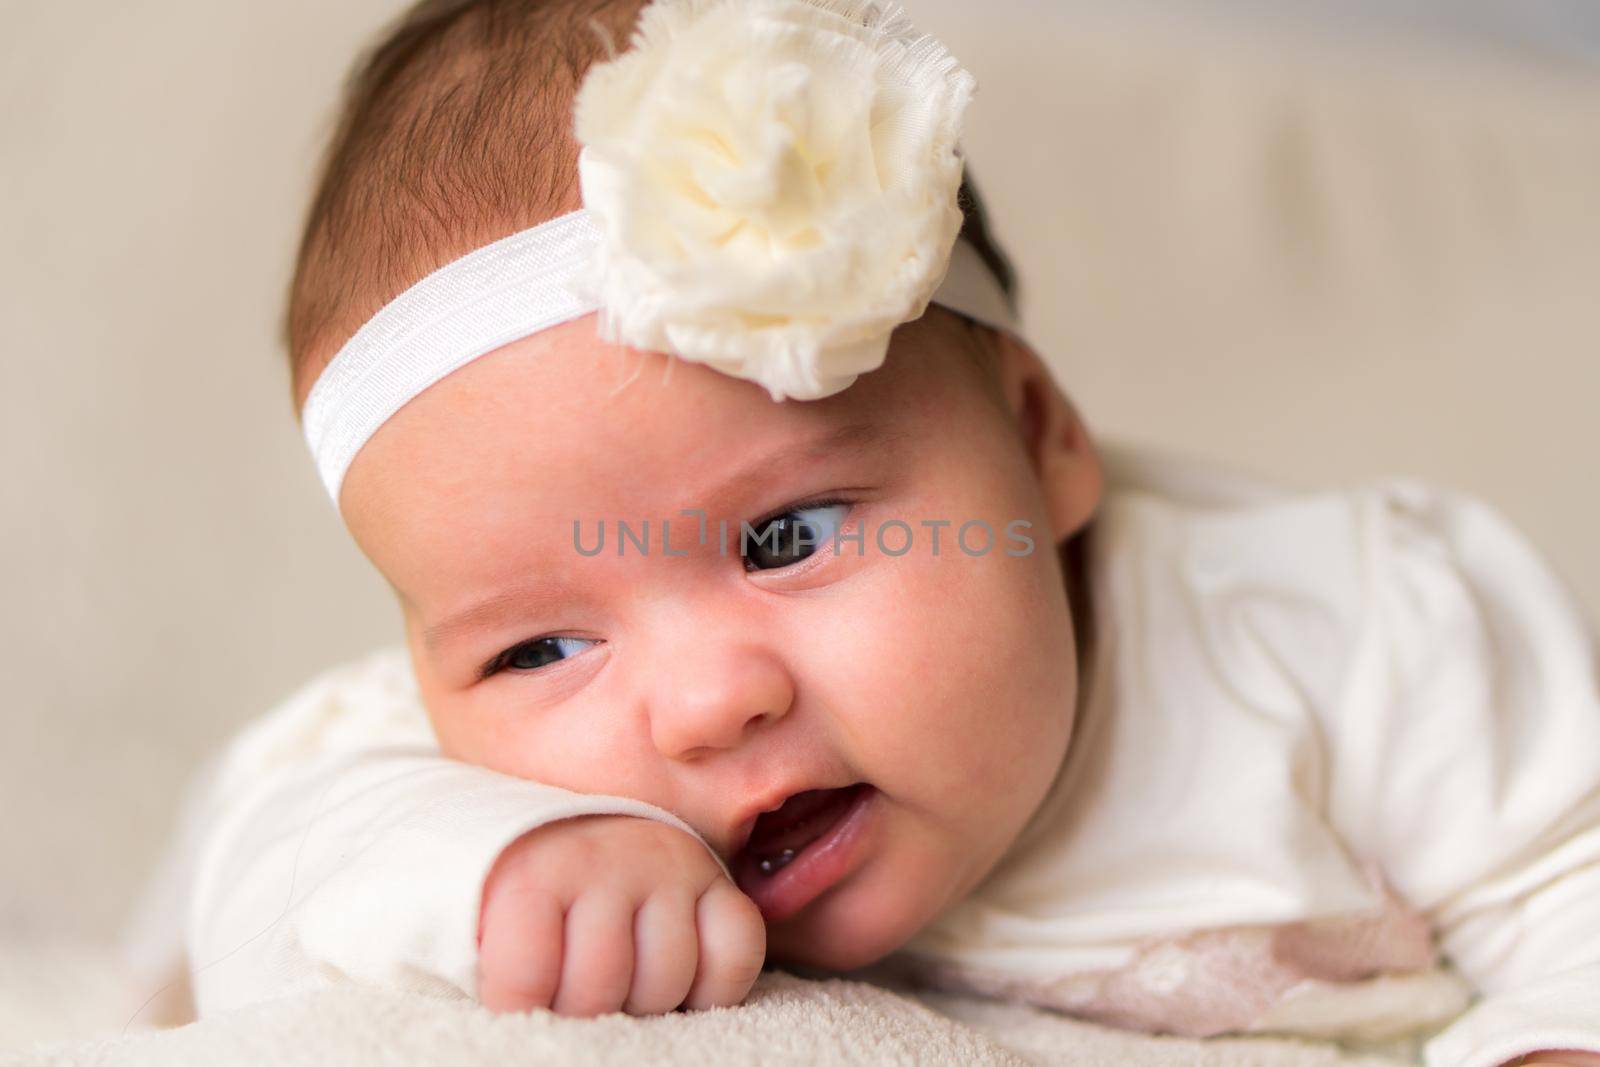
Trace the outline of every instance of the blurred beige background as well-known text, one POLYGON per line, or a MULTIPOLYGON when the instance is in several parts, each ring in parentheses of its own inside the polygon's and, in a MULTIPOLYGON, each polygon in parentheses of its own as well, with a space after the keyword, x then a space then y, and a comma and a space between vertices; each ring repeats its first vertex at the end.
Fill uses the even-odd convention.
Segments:
MULTIPOLYGON (((912 0, 912 15, 946 40, 981 81, 965 143, 998 231, 1022 270, 1027 329, 1099 433, 1154 443, 1310 486, 1397 472, 1479 493, 1514 517, 1593 606, 1600 601, 1600 503, 1596 489, 1600 387, 1600 54, 1556 24, 1507 33, 1486 4, 1460 8, 1481 17, 1386 24, 1371 3, 1329 25, 1238 2, 1217 8, 912 0)), ((355 50, 399 5, 375 0, 167 4, 7 5, 0 75, 8 105, 0 115, 0 293, 6 378, 1 390, 0 665, 9 704, 0 723, 0 938, 104 938, 116 928, 168 829, 183 779, 205 752, 317 671, 399 636, 395 609, 323 496, 292 419, 275 327, 293 243, 338 83, 355 50)))

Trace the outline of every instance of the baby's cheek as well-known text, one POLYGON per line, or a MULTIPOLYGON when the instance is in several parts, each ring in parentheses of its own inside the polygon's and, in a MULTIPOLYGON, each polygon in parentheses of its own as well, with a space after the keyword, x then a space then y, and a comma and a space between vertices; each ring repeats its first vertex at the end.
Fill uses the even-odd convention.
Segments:
POLYGON ((448 706, 440 707, 436 701, 430 700, 427 707, 428 717, 441 752, 446 756, 459 761, 482 764, 481 754, 489 747, 483 730, 457 708, 448 706))
POLYGON ((513 687, 500 685, 494 693, 486 686, 477 692, 442 698, 429 714, 442 752, 449 757, 513 776, 559 785, 590 761, 560 732, 555 715, 517 708, 513 687))
POLYGON ((1038 657, 1049 654, 1050 633, 1040 633, 1031 609, 1016 602, 1021 578, 1008 570, 1017 560, 976 558, 959 555, 897 560, 896 594, 871 612, 853 613, 851 638, 835 647, 851 649, 848 668, 855 693, 852 704, 873 712, 864 725, 862 741, 899 773, 914 774, 927 789, 957 792, 988 787, 1015 774, 1016 763, 1035 754, 1040 738, 1038 657))
POLYGON ((992 792, 999 782, 1023 791, 1052 775, 1065 744, 1076 686, 1076 667, 1069 617, 1063 597, 1051 597, 1044 583, 1051 581, 1046 560, 995 553, 962 562, 960 587, 947 590, 948 602, 960 608, 945 613, 951 646, 963 652, 948 675, 962 682, 944 708, 946 719, 940 732, 955 761, 951 769, 965 772, 957 787, 992 792))

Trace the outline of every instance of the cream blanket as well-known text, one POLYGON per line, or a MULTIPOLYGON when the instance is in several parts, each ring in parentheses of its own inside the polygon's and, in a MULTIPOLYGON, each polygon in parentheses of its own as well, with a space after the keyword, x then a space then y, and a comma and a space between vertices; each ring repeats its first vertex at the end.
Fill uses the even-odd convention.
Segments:
POLYGON ((748 1000, 738 1007, 643 1018, 615 1014, 581 1021, 547 1013, 496 1016, 471 1003, 347 987, 257 1005, 175 1029, 139 1032, 99 1041, 43 1044, 23 1053, 0 1054, 0 1065, 147 1065, 165 1067, 262 1064, 309 1065, 450 1065, 496 1067, 509 1063, 659 1064, 701 1067, 707 1063, 973 1065, 1126 1065, 1130 1067, 1393 1067, 1403 1061, 1350 1054, 1299 1042, 1259 1039, 1197 1041, 1148 1037, 1105 1029, 1026 1007, 939 994, 912 995, 860 981, 806 979, 776 970, 763 975, 748 1000))
POLYGON ((780 970, 763 973, 749 998, 738 1007, 642 1018, 614 1014, 592 1019, 568 1019, 546 1012, 497 1016, 470 1002, 347 986, 261 1004, 172 1029, 123 1028, 151 990, 133 987, 120 972, 116 954, 93 946, 0 945, 0 1051, 0 1067, 285 1065, 502 1067, 508 1063, 628 1065, 643 1063, 703 1067, 708 1063, 969 1065, 1074 1067, 1113 1064, 1129 1067, 1393 1067, 1411 1060, 1350 1053, 1299 1041, 1251 1038, 1200 1041, 1151 1037, 1102 1028, 1029 1007, 856 980, 803 978, 780 970))

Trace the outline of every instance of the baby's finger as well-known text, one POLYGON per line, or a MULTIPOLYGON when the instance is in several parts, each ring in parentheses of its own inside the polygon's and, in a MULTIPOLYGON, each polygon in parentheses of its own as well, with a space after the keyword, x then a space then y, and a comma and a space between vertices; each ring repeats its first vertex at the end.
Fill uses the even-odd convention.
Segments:
POLYGON ((523 1011, 549 1007, 561 977, 563 941, 563 907, 558 900, 544 893, 501 893, 491 896, 485 906, 478 966, 480 1002, 492 1011, 523 1011))
POLYGON ((689 889, 679 891, 663 890, 652 895, 639 910, 634 919, 634 970, 631 990, 624 1010, 636 1016, 669 1012, 683 1002, 694 982, 698 957, 698 941, 696 923, 696 897, 689 889))
POLYGON ((583 894, 567 909, 561 979, 552 1008, 557 1014, 578 1017, 590 1017, 620 1010, 628 995, 633 969, 633 921, 636 908, 634 898, 617 892, 598 890, 583 894))
POLYGON ((761 972, 766 950, 765 926, 758 907, 725 877, 719 877, 698 900, 697 909, 699 964, 695 980, 686 1000, 686 1007, 693 1010, 738 1004, 742 1001, 761 972))

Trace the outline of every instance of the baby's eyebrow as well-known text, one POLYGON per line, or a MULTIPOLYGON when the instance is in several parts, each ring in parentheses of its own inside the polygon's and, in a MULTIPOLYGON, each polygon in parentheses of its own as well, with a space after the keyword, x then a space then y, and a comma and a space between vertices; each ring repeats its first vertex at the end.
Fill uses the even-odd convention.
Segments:
POLYGON ((516 583, 429 627, 423 633, 423 644, 430 652, 434 652, 460 634, 493 622, 504 615, 517 610, 534 611, 557 608, 566 598, 566 593, 543 583, 529 583, 516 583))
POLYGON ((854 421, 839 425, 809 442, 802 450, 806 454, 817 455, 852 447, 861 447, 904 436, 902 432, 891 434, 882 423, 868 421, 854 421))
POLYGON ((879 422, 854 421, 836 426, 805 441, 787 443, 782 447, 759 454, 714 486, 705 487, 698 494, 693 506, 704 508, 721 504, 727 501, 745 499, 753 487, 772 483, 774 464, 819 460, 840 451, 873 447, 881 451, 889 450, 909 436, 905 431, 891 431, 879 422))

